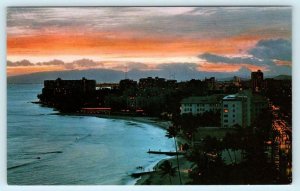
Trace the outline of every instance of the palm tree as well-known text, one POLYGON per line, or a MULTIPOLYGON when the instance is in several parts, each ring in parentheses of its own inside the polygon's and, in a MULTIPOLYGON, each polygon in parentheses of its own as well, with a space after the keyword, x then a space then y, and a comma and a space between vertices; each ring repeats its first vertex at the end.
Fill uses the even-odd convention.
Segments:
POLYGON ((182 181, 180 171, 179 162, 177 149, 177 145, 176 136, 178 135, 179 129, 178 127, 173 125, 174 126, 169 126, 168 130, 167 128, 167 132, 166 136, 169 138, 173 138, 174 140, 175 149, 176 153, 177 163, 178 172, 180 183, 181 185, 182 183, 182 181))
POLYGON ((224 136, 222 143, 223 141, 223 147, 227 152, 231 162, 231 164, 233 164, 233 160, 230 152, 229 149, 231 149, 231 135, 228 133, 226 133, 225 138, 224 136))
POLYGON ((181 117, 181 128, 186 135, 188 135, 188 138, 191 139, 192 143, 192 146, 194 146, 194 135, 197 131, 197 129, 199 126, 199 116, 194 116, 191 114, 183 114, 181 117))
POLYGON ((216 158, 212 158, 208 156, 206 152, 201 149, 204 149, 200 147, 196 148, 198 147, 192 149, 192 150, 187 157, 187 159, 195 164, 192 168, 192 170, 189 174, 189 177, 193 180, 189 183, 194 184, 221 184, 226 182, 226 176, 223 175, 227 173, 227 171, 225 171, 226 167, 226 166, 220 155, 217 155, 216 158))
POLYGON ((162 177, 166 175, 170 176, 169 177, 170 184, 172 185, 172 182, 171 177, 174 177, 176 173, 176 167, 172 167, 172 163, 169 161, 167 160, 163 162, 159 167, 159 168, 161 171, 161 175, 162 177))

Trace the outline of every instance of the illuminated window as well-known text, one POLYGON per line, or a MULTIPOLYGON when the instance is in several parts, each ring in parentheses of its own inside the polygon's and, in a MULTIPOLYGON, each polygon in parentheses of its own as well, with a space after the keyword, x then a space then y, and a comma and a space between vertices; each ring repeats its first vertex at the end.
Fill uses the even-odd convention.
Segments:
POLYGON ((224 113, 228 113, 230 111, 228 109, 224 109, 224 113))

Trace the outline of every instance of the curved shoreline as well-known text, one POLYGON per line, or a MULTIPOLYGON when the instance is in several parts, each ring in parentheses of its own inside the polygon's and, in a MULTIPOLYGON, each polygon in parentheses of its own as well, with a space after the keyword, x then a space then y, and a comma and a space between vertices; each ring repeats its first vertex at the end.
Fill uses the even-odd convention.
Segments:
MULTIPOLYGON (((154 126, 166 130, 171 125, 171 121, 168 121, 162 120, 156 117, 134 116, 111 115, 92 114, 72 113, 56 113, 54 114, 61 115, 86 116, 96 117, 104 119, 117 119, 135 122, 142 123, 154 126)), ((130 181, 125 185, 170 185, 169 180, 167 176, 163 177, 161 175, 158 171, 152 173, 143 175, 140 177, 130 181)), ((185 174, 183 178, 183 182, 186 183, 190 181, 190 180, 187 173, 182 170, 190 168, 191 163, 183 156, 179 158, 182 168, 180 173, 185 174)), ((165 156, 160 159, 154 162, 147 167, 147 169, 149 168, 153 169, 153 167, 157 167, 156 168, 166 160, 170 161, 171 163, 176 164, 176 158, 175 156, 171 157, 167 156, 165 156)), ((176 175, 173 179, 173 184, 178 185, 180 185, 177 177, 176 175)), ((180 142, 185 141, 177 137, 177 141, 180 142)))
POLYGON ((143 123, 157 126, 163 129, 167 129, 171 124, 171 121, 162 120, 156 117, 135 116, 117 115, 109 115, 93 114, 75 113, 63 113, 57 112, 59 113, 52 113, 55 115, 63 115, 82 116, 88 116, 101 118, 108 119, 119 119, 131 121, 143 123))

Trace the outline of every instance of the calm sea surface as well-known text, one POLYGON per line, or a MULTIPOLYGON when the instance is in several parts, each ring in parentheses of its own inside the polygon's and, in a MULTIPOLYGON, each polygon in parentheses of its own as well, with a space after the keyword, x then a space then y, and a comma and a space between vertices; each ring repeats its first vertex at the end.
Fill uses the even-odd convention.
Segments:
POLYGON ((7 156, 7 172, 8 184, 25 185, 47 185, 52 184, 59 185, 82 184, 80 185, 93 184, 131 184, 135 181, 128 175, 133 172, 137 172, 136 167, 141 165, 147 170, 158 161, 166 156, 158 155, 150 155, 146 153, 149 148, 157 150, 173 150, 172 140, 165 137, 165 131, 157 127, 151 125, 124 120, 110 119, 105 119, 87 116, 69 116, 53 115, 56 111, 50 108, 40 106, 30 102, 37 100, 36 95, 41 92, 42 84, 18 85, 14 85, 8 84, 8 112, 7 147, 8 151, 7 156))

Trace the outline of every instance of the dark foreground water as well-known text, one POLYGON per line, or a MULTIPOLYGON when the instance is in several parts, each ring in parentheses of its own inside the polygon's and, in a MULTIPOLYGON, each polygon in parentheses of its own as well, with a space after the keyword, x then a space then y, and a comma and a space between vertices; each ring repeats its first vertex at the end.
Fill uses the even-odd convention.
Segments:
POLYGON ((157 127, 151 125, 123 120, 107 119, 85 116, 70 116, 52 115, 56 112, 51 109, 30 102, 36 100, 36 95, 41 92, 42 85, 38 84, 22 85, 14 85, 8 84, 8 110, 7 143, 7 172, 8 184, 25 185, 32 185, 53 184, 60 185, 79 184, 83 185, 90 184, 131 184, 135 181, 128 175, 133 172, 137 172, 136 167, 141 165, 147 170, 164 156, 147 154, 148 149, 173 150, 172 140, 165 138, 165 131, 157 127))

